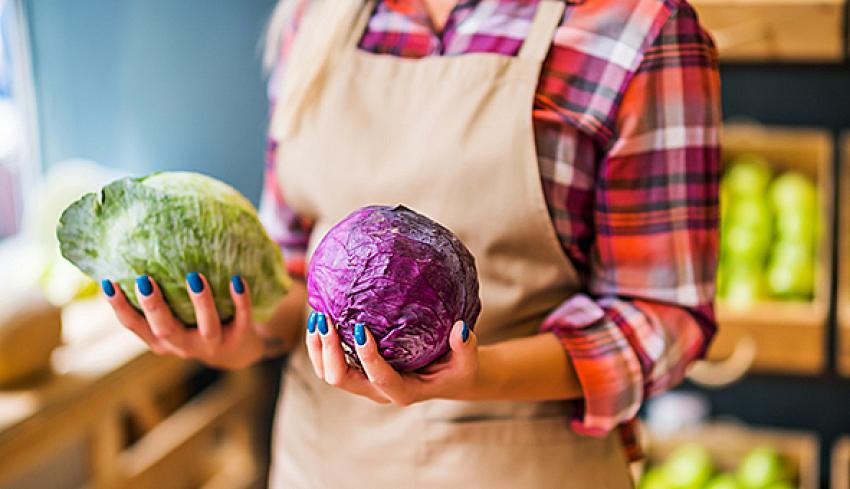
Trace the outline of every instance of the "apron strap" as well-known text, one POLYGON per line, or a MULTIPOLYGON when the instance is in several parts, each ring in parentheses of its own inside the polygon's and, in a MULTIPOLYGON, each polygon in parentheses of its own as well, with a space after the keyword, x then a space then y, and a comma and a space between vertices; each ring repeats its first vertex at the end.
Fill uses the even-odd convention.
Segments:
POLYGON ((518 58, 540 63, 544 61, 551 45, 553 36, 555 31, 560 24, 563 14, 565 6, 563 0, 541 0, 538 6, 528 34, 518 54, 518 58))
POLYGON ((360 10, 355 19, 352 23, 349 38, 346 44, 346 48, 350 50, 354 50, 358 49, 358 45, 361 38, 371 17, 371 15, 375 8, 375 0, 367 0, 362 2, 363 5, 360 10))
POLYGON ((278 98, 270 126, 270 133, 277 139, 299 127, 301 110, 308 102, 328 67, 332 54, 346 42, 353 19, 358 18, 365 2, 361 0, 325 0, 308 6, 309 10, 302 19, 293 42, 292 48, 279 84, 278 98))

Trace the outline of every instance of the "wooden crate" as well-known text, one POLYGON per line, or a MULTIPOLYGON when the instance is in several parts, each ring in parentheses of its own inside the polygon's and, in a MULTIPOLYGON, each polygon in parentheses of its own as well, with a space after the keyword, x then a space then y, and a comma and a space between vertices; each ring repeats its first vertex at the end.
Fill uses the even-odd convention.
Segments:
POLYGON ((837 339, 837 363, 838 369, 844 376, 850 376, 850 132, 846 132, 842 140, 841 184, 840 197, 840 215, 841 219, 840 230, 838 237, 839 257, 837 312, 839 327, 837 339))
POLYGON ((738 154, 751 152, 764 155, 776 171, 792 169, 803 172, 813 177, 818 184, 822 219, 822 238, 819 247, 814 300, 810 302, 791 302, 769 301, 757 304, 745 310, 735 310, 718 301, 717 308, 719 332, 709 352, 709 361, 720 361, 731 357, 739 346, 749 342, 755 345, 755 352, 751 367, 755 370, 786 373, 813 374, 822 371, 825 361, 824 338, 829 306, 831 260, 832 254, 832 197, 834 192, 832 178, 832 140, 829 132, 809 129, 783 129, 731 124, 726 126, 723 137, 724 158, 728 159, 738 154))
POLYGON ((850 489, 850 436, 845 436, 838 440, 833 447, 831 461, 831 489, 850 489))
POLYGON ((662 463, 675 449, 685 444, 696 442, 709 452, 718 468, 723 471, 733 471, 741 460, 750 450, 762 446, 771 446, 793 465, 798 476, 799 489, 819 489, 819 444, 815 435, 781 430, 753 429, 735 424, 717 423, 663 437, 650 437, 647 447, 647 459, 650 465, 662 463))
POLYGON ((844 47, 843 23, 845 0, 694 0, 693 3, 703 23, 714 36, 722 60, 737 62, 839 62, 843 61, 844 47))
POLYGON ((79 446, 74 451, 82 462, 82 480, 63 481, 60 487, 165 489, 214 488, 252 488, 263 477, 253 430, 254 411, 262 389, 253 370, 227 373, 178 408, 162 402, 163 394, 182 386, 186 378, 199 370, 198 363, 165 356, 155 356, 132 334, 115 323, 107 305, 94 301, 91 313, 82 316, 107 323, 94 339, 61 348, 54 356, 55 375, 36 384, 0 392, 0 487, 15 487, 20 480, 43 480, 33 476, 33 471, 53 460, 68 446, 79 446), (140 429, 140 435, 134 439, 128 436, 128 418, 140 429))

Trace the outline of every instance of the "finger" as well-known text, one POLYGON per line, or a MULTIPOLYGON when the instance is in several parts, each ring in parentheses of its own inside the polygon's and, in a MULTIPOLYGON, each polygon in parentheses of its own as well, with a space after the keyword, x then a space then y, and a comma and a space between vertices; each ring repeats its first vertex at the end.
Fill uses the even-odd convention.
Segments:
POLYGON ((195 272, 190 272, 186 277, 190 300, 192 301, 195 312, 199 334, 204 341, 210 345, 217 343, 221 337, 221 325, 211 290, 207 281, 202 274, 195 272))
POLYGON ((136 278, 136 295, 153 334, 166 346, 180 356, 186 355, 186 334, 181 323, 174 318, 168 306, 165 302, 155 281, 146 275, 142 275, 136 278))
POLYGON ((456 361, 462 365, 467 365, 475 360, 475 356, 478 345, 477 335, 468 326, 464 321, 459 321, 454 324, 449 340, 452 355, 457 357, 456 361))
POLYGON ((327 315, 318 312, 317 319, 317 329, 321 338, 322 346, 322 359, 325 381, 334 386, 341 386, 345 379, 348 368, 338 334, 335 325, 331 324, 327 315))
POLYGON ((309 357, 314 370, 318 378, 324 379, 324 373, 322 361, 322 344, 316 326, 318 313, 314 311, 310 313, 307 323, 306 344, 309 357))
POLYGON ((145 318, 137 311, 132 306, 126 298, 119 285, 105 278, 101 283, 102 289, 107 300, 122 325, 135 334, 151 348, 151 350, 158 354, 162 354, 166 351, 160 344, 158 340, 153 334, 145 318))
POLYGON ((340 386, 343 390, 368 398, 373 401, 380 404, 388 404, 392 402, 389 398, 379 391, 368 379, 364 374, 353 369, 349 369, 344 380, 340 386))
POLYGON ((381 392, 397 404, 406 405, 412 403, 412 398, 406 387, 404 380, 398 372, 382 358, 372 335, 366 326, 358 322, 355 326, 355 346, 359 359, 370 382, 381 392))
POLYGON ((234 335, 239 336, 244 335, 252 326, 252 307, 248 285, 240 275, 234 275, 231 277, 230 294, 235 306, 235 313, 232 325, 234 335))

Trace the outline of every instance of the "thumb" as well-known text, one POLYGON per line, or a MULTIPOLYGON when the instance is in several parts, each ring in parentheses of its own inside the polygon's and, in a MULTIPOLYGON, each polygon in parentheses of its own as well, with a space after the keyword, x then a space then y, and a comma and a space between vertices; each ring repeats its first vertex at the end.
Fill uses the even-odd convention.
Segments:
POLYGON ((457 355, 462 359, 467 359, 475 355, 478 344, 477 336, 472 330, 464 321, 457 321, 454 325, 450 335, 449 343, 453 354, 457 355))

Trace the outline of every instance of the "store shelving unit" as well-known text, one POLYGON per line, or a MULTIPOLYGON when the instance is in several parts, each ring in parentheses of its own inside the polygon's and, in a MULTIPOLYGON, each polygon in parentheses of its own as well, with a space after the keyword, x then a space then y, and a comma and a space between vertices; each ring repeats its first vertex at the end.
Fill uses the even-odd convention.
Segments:
POLYGON ((742 62, 806 62, 837 63, 843 60, 845 43, 843 29, 845 0, 694 0, 693 3, 703 23, 713 34, 723 61, 742 62))
POLYGON ((168 356, 156 356, 130 332, 119 325, 110 315, 107 304, 93 304, 86 316, 104 326, 98 328, 97 340, 62 347, 54 353, 53 375, 34 383, 0 392, 0 487, 67 487, 79 485, 96 489, 179 489, 189 487, 248 489, 256 486, 262 478, 257 447, 251 425, 262 389, 256 372, 250 369, 225 373, 196 395, 188 399, 186 389, 187 379, 202 368, 197 363, 168 356))
POLYGON ((837 302, 838 332, 837 337, 837 367, 840 373, 846 376, 850 376, 850 132, 846 132, 842 138, 841 151, 841 185, 839 210, 840 214, 840 231, 838 243, 839 249, 839 260, 837 302))
POLYGON ((775 171, 793 169, 811 176, 817 183, 819 190, 822 229, 816 273, 815 294, 812 302, 791 302, 767 301, 755 304, 743 310, 730 307, 722 302, 717 303, 719 333, 709 353, 709 361, 719 361, 730 357, 744 344, 753 344, 755 348, 751 370, 777 373, 814 374, 823 370, 825 362, 824 335, 829 309, 830 279, 833 235, 829 225, 832 221, 832 198, 834 190, 831 167, 833 159, 832 140, 829 132, 810 129, 783 129, 746 125, 729 124, 724 128, 723 143, 725 162, 741 153, 755 153, 766 157, 775 171))
POLYGON ((819 489, 819 473, 818 460, 819 444, 815 434, 793 431, 766 429, 754 429, 733 424, 718 423, 687 431, 682 431, 672 436, 658 437, 650 437, 647 449, 648 460, 650 464, 661 462, 679 447, 689 443, 697 443, 708 451, 720 470, 732 471, 748 452, 758 447, 769 446, 778 451, 793 467, 797 475, 799 489, 819 489))

